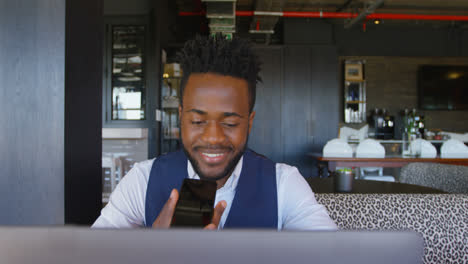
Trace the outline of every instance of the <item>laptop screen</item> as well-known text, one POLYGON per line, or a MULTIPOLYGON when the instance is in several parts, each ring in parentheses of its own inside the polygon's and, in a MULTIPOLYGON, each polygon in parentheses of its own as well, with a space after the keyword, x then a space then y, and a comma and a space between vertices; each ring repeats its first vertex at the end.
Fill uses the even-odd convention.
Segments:
POLYGON ((47 264, 56 263, 76 264, 107 263, 117 264, 140 263, 187 263, 222 264, 231 263, 236 264, 259 263, 281 264, 300 263, 308 264, 315 263, 358 263, 362 264, 387 263, 422 263, 423 240, 417 233, 409 232, 325 231, 316 232, 312 231, 303 232, 240 230, 206 231, 198 230, 153 230, 149 229, 127 230, 100 230, 74 227, 40 228, 0 228, 0 263, 16 264, 21 263, 47 264))

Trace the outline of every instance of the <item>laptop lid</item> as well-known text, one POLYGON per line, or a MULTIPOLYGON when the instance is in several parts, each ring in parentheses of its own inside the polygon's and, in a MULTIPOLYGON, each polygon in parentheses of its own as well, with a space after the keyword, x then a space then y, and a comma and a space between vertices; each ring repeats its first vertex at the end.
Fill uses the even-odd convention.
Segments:
POLYGON ((71 227, 42 228, 22 227, 2 227, 0 231, 0 263, 15 264, 64 264, 85 264, 97 263, 101 264, 156 263, 164 264, 169 263, 239 264, 258 263, 284 264, 301 263, 307 264, 344 263, 350 264, 355 263, 365 264, 378 263, 422 263, 423 241, 421 236, 413 232, 321 231, 287 232, 242 230, 234 231, 170 230, 152 230, 148 229, 128 230, 94 229, 71 227))

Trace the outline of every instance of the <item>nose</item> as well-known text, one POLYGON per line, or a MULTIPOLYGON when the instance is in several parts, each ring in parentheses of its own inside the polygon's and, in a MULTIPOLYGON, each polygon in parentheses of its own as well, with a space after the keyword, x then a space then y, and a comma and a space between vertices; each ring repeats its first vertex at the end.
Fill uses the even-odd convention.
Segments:
POLYGON ((223 143, 225 140, 225 136, 223 128, 219 123, 213 120, 209 121, 203 132, 202 139, 202 140, 210 145, 217 145, 223 143))

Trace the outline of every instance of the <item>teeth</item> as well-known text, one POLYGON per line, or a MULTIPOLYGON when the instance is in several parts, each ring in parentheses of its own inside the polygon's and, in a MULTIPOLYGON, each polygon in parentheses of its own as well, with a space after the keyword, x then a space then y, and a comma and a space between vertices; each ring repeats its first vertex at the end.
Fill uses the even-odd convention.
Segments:
POLYGON ((202 153, 202 154, 211 158, 218 157, 224 155, 223 153, 219 154, 204 153, 202 153))

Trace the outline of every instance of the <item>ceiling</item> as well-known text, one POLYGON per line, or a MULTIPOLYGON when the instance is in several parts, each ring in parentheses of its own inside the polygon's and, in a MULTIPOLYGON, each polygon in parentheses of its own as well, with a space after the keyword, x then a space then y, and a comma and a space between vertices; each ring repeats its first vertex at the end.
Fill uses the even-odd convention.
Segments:
MULTIPOLYGON (((372 0, 268 0, 236 0, 236 11, 264 11, 277 12, 281 11, 285 12, 289 11, 302 12, 343 12, 359 14, 379 1, 383 3, 376 8, 372 13, 418 14, 425 15, 459 15, 468 16, 468 0, 372 0)), ((256 16, 252 17, 237 17, 237 30, 250 31, 260 30, 263 31, 270 31, 274 29, 281 17, 276 16, 256 16)), ((439 26, 442 25, 455 25, 459 27, 468 28, 468 21, 434 21, 402 20, 382 20, 387 24, 426 24, 439 26)), ((203 0, 177 0, 177 4, 179 11, 183 11, 190 12, 203 10, 203 0)), ((329 23, 348 25, 352 19, 326 19, 329 23)), ((362 23, 363 20, 358 20, 356 24, 362 23)))
MULTIPOLYGON (((346 7, 353 8, 359 8, 365 5, 373 2, 374 1, 354 0, 350 1, 346 0, 269 0, 265 1, 253 0, 238 0, 236 6, 238 10, 251 10, 260 2, 264 2, 264 4, 268 4, 280 6, 283 4, 283 11, 316 11, 321 8, 335 10, 339 8, 344 9, 341 11, 348 11, 346 7)), ((382 6, 376 11, 383 11, 391 9, 403 10, 436 11, 442 12, 449 11, 455 11, 459 12, 464 10, 468 14, 468 0, 389 0, 385 0, 382 6)))

